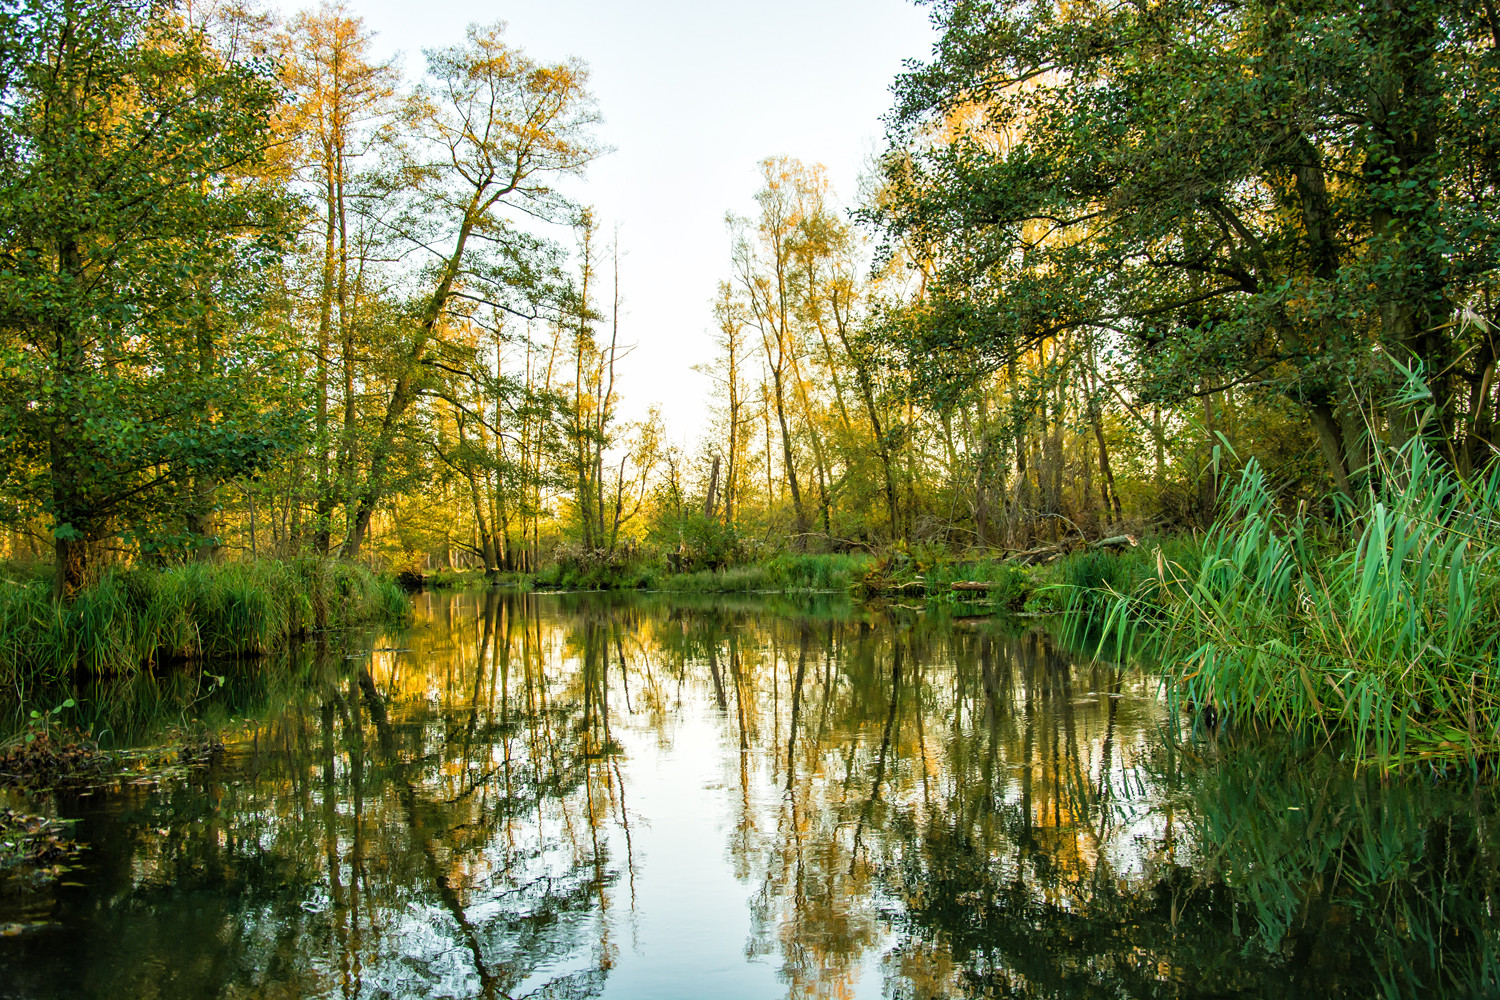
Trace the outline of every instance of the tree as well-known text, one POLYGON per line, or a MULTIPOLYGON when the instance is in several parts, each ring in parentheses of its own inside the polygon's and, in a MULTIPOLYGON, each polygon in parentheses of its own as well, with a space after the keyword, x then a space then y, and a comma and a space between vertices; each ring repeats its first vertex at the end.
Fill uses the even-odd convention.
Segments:
POLYGON ((6 485, 22 511, 41 511, 51 523, 57 568, 56 595, 65 600, 86 582, 96 565, 99 547, 123 522, 186 478, 214 479, 253 469, 286 433, 294 413, 264 412, 250 376, 277 370, 276 346, 251 326, 261 274, 275 263, 288 235, 289 215, 278 185, 255 176, 266 155, 280 94, 271 64, 256 58, 226 58, 203 32, 187 26, 173 6, 119 0, 26 0, 0 12, 0 300, 0 424, 12 429, 5 444, 36 476, 6 485))
POLYGON ((382 417, 359 488, 351 529, 341 549, 345 559, 357 556, 375 510, 387 494, 390 464, 401 423, 435 366, 428 351, 453 306, 481 304, 526 315, 550 276, 550 247, 504 216, 505 206, 546 221, 571 220, 571 205, 549 185, 558 176, 579 173, 597 152, 591 132, 596 117, 583 66, 575 62, 542 66, 502 42, 502 25, 469 28, 467 44, 428 52, 428 78, 407 109, 412 144, 400 168, 407 208, 399 236, 413 252, 431 255, 423 277, 426 290, 414 303, 382 417))
POLYGON ((316 12, 303 12, 293 19, 285 40, 287 81, 297 101, 286 130, 298 140, 307 183, 321 209, 309 220, 319 228, 316 306, 317 332, 311 352, 315 367, 315 450, 313 551, 327 555, 331 545, 332 517, 345 476, 337 475, 349 461, 357 431, 354 392, 358 278, 357 233, 351 233, 349 201, 357 191, 359 162, 384 141, 394 120, 396 72, 391 64, 370 62, 371 33, 342 6, 326 3, 316 12), (335 449, 330 430, 331 378, 336 340, 343 377, 343 426, 335 449), (337 460, 331 468, 330 455, 337 451, 337 460))
MULTIPOLYGON (((912 318, 912 360, 932 379, 984 377, 1066 330, 1091 329, 1128 353, 1136 398, 1167 402, 1212 398, 1228 389, 1280 394, 1303 408, 1336 486, 1345 493, 1371 463, 1367 420, 1412 365, 1426 372, 1453 452, 1474 454, 1473 435, 1487 425, 1493 346, 1462 340, 1454 315, 1485 301, 1494 276, 1496 169, 1500 149, 1495 25, 1486 7, 1435 0, 1320 6, 1262 0, 1249 4, 1176 2, 1118 7, 941 0, 933 5, 944 32, 935 60, 900 79, 879 218, 892 241, 932 263, 936 280, 912 318)), ((1413 431, 1404 406, 1394 406, 1382 422, 1390 445, 1399 446, 1413 431)))
POLYGON ((783 469, 793 502, 795 547, 804 548, 809 525, 798 476, 789 419, 788 384, 794 380, 793 364, 796 350, 794 260, 796 230, 802 218, 797 181, 803 167, 785 157, 772 157, 761 162, 764 185, 755 197, 761 209, 752 240, 748 220, 729 219, 735 234, 733 254, 735 273, 752 321, 758 330, 771 380, 772 400, 781 433, 783 469))
MULTIPOLYGON (((724 523, 732 527, 735 523, 736 505, 741 495, 741 483, 745 476, 743 455, 747 451, 745 426, 750 418, 746 416, 745 345, 746 310, 742 302, 735 296, 733 286, 727 282, 720 282, 712 307, 718 330, 715 342, 720 352, 714 363, 698 369, 709 377, 722 394, 726 425, 727 467, 723 497, 724 523)), ((705 514, 714 516, 710 508, 705 514)))

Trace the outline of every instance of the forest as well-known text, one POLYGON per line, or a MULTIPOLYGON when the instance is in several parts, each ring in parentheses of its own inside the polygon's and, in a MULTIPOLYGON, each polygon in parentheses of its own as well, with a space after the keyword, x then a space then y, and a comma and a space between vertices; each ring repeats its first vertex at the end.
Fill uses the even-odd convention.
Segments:
MULTIPOLYGON (((1344 725, 1373 753, 1472 759, 1500 745, 1500 682, 1494 674, 1500 545, 1495 318, 1500 23, 1489 3, 1163 2, 1122 6, 928 0, 939 44, 893 82, 884 145, 854 192, 834 192, 824 167, 768 150, 750 215, 725 217, 732 244, 718 287, 681 290, 712 302, 712 419, 683 447, 654 410, 628 420, 621 399, 661 390, 620 379, 621 243, 573 193, 603 149, 586 64, 523 53, 497 24, 471 26, 408 72, 373 57, 372 35, 354 11, 334 3, 283 18, 250 8, 107 0, 24 0, 0 10, 0 549, 9 579, 4 664, 11 680, 85 658, 78 621, 148 606, 171 618, 173 594, 229 585, 240 604, 303 585, 312 595, 238 646, 264 648, 304 624, 392 609, 389 575, 482 577, 496 583, 684 588, 861 586, 873 595, 938 579, 1021 580, 1017 606, 1066 611, 1081 642, 1155 645, 1187 701, 1300 726, 1344 725), (319 596, 337 576, 340 608, 319 596)), ((171 637, 142 625, 89 662, 208 648, 181 620, 171 637)))

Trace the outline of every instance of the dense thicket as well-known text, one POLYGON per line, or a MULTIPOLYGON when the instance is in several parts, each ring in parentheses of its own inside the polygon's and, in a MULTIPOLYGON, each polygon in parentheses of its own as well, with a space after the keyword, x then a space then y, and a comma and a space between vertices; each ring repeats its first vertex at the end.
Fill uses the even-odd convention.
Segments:
POLYGON ((1412 409, 1401 397, 1409 371, 1420 372, 1436 406, 1444 452, 1464 471, 1490 458, 1495 418, 1495 347, 1489 325, 1494 290, 1500 37, 1487 7, 1463 3, 1283 3, 1023 4, 946 0, 933 8, 945 31, 935 60, 900 80, 883 198, 875 213, 891 238, 887 250, 931 276, 926 296, 900 316, 899 339, 920 382, 939 400, 970 390, 1029 356, 1060 352, 1060 365, 1106 384, 1091 388, 1085 412, 1116 402, 1146 433, 1161 434, 1146 407, 1194 403, 1210 436, 1223 428, 1222 411, 1238 402, 1284 413, 1306 426, 1337 489, 1354 493, 1382 448, 1400 449, 1414 432, 1412 409))
POLYGON ((150 550, 167 533, 158 530, 162 513, 170 510, 201 531, 211 519, 213 481, 256 469, 287 432, 282 414, 253 391, 250 374, 285 382, 290 375, 258 315, 257 276, 274 264, 289 235, 285 198, 264 173, 279 89, 266 61, 226 56, 177 16, 148 16, 144 3, 86 2, 10 4, 0 16, 0 442, 6 518, 45 526, 56 553, 58 594, 71 594, 89 575, 97 547, 123 527, 150 550))

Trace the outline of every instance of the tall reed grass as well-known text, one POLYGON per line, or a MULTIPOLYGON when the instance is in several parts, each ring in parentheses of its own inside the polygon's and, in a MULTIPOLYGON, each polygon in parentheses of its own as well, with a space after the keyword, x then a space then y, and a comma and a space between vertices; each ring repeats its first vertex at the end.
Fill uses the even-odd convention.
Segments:
POLYGON ((1500 633, 1500 466, 1484 478, 1466 479, 1455 473, 1424 440, 1416 438, 1387 466, 1367 494, 1333 530, 1303 512, 1282 512, 1259 464, 1249 463, 1229 496, 1228 513, 1209 531, 1193 558, 1178 560, 1157 549, 1154 572, 1125 591, 1109 584, 1077 589, 1073 604, 1081 612, 1093 601, 1103 607, 1104 643, 1116 655, 1142 649, 1161 660, 1171 698, 1215 707, 1219 715, 1255 727, 1308 729, 1346 740, 1353 755, 1389 763, 1419 758, 1486 763, 1500 750, 1500 674, 1495 661, 1500 633))
POLYGON ((317 628, 335 628, 370 622, 404 622, 410 614, 407 598, 393 582, 359 566, 323 560, 303 560, 291 562, 265 561, 216 565, 192 564, 175 568, 110 570, 65 606, 53 602, 47 581, 36 581, 0 590, 0 684, 23 700, 28 687, 57 680, 79 669, 94 675, 125 673, 167 660, 262 655, 287 638, 317 628))
POLYGON ((788 554, 779 554, 766 562, 722 569, 667 575, 656 582, 656 589, 677 592, 722 593, 767 592, 793 593, 847 590, 869 565, 871 557, 860 554, 788 554))

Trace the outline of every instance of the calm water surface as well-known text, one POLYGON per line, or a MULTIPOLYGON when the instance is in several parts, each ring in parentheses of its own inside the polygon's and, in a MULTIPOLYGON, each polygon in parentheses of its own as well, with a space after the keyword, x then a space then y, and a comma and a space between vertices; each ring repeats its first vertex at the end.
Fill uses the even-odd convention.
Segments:
POLYGON ((41 883, 11 879, 0 888, 0 998, 143 997, 765 998, 1494 996, 1498 991, 1496 796, 1467 784, 1359 773, 1322 755, 1241 739, 1232 747, 1171 723, 1146 676, 1065 656, 1040 629, 781 601, 486 593, 420 595, 412 632, 297 650, 273 662, 227 670, 222 687, 178 675, 80 694, 108 739, 139 740, 176 717, 224 724, 226 750, 154 781, 5 801, 72 820, 86 848, 76 869, 41 883))

